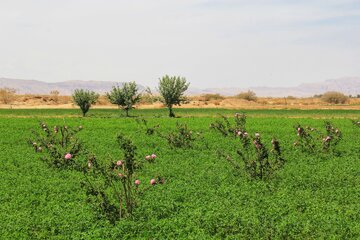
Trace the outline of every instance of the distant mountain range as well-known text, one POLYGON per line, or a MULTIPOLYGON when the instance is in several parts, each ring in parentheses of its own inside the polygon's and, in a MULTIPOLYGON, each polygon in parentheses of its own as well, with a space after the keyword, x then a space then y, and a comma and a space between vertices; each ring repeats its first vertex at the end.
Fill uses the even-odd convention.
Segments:
MULTIPOLYGON (((244 91, 251 90, 255 92, 257 96, 268 97, 283 97, 287 96, 302 97, 306 97, 311 96, 329 91, 338 91, 348 95, 356 95, 360 94, 360 77, 346 77, 348 78, 343 78, 327 80, 323 82, 302 84, 296 87, 285 88, 279 87, 261 87, 239 88, 212 88, 202 89, 190 88, 187 92, 188 95, 199 95, 209 93, 218 93, 227 96, 232 96, 244 91)), ((124 82, 96 81, 83 81, 77 80, 51 83, 34 80, 28 80, 4 78, 0 78, 0 88, 8 87, 16 89, 18 94, 48 94, 54 90, 58 90, 61 95, 70 95, 75 89, 80 88, 92 90, 102 94, 111 90, 112 86, 118 85, 121 86, 124 82)), ((141 90, 146 89, 141 84, 137 86, 141 90)))
MULTIPOLYGON (((60 92, 60 95, 71 95, 75 89, 86 89, 97 92, 103 94, 110 91, 112 87, 117 85, 122 86, 123 82, 98 81, 87 81, 75 80, 60 82, 50 83, 41 81, 33 80, 14 79, 6 78, 0 78, 0 88, 6 87, 16 89, 18 94, 49 94, 51 91, 56 90, 60 92)), ((145 88, 140 85, 137 86, 141 91, 145 88)))
POLYGON ((356 95, 360 94, 360 77, 348 77, 346 78, 331 79, 322 82, 312 83, 305 83, 295 87, 261 87, 239 88, 219 88, 197 89, 189 89, 189 94, 195 95, 199 95, 209 93, 218 93, 225 96, 233 96, 241 92, 250 90, 255 92, 257 96, 266 97, 285 97, 289 96, 300 97, 308 97, 312 96, 316 94, 321 94, 328 91, 336 91, 341 92, 347 95, 356 95))

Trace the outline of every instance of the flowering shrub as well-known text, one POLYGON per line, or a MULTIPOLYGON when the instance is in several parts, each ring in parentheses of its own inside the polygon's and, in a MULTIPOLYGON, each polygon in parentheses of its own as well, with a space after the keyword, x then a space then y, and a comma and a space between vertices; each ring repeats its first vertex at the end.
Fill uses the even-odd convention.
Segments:
POLYGON ((360 120, 357 121, 353 120, 352 122, 354 125, 355 126, 359 127, 360 129, 360 120))
POLYGON ((294 146, 297 147, 298 147, 303 151, 312 153, 316 151, 316 140, 311 132, 317 131, 316 129, 308 127, 303 127, 299 124, 296 126, 295 126, 298 138, 298 140, 294 142, 294 146))
POLYGON ((40 127, 41 131, 32 130, 33 136, 29 141, 32 146, 36 152, 42 153, 41 159, 49 165, 54 167, 61 168, 72 168, 81 169, 81 164, 76 161, 76 159, 81 153, 83 149, 82 144, 75 135, 84 128, 81 126, 74 128, 65 125, 63 126, 55 126, 52 128, 47 125, 48 124, 41 122, 40 127))
POLYGON ((154 153, 150 155, 146 155, 145 158, 146 161, 152 163, 154 162, 157 156, 156 157, 156 153, 155 155, 154 153))
POLYGON ((244 135, 246 136, 247 134, 245 126, 246 124, 246 115, 237 113, 234 116, 235 123, 231 124, 227 117, 226 117, 222 115, 221 114, 222 120, 218 120, 214 123, 210 124, 210 128, 218 131, 224 136, 228 136, 230 135, 243 137, 244 135))
MULTIPOLYGON (((281 150, 279 141, 274 138, 271 140, 272 145, 272 149, 269 151, 268 149, 262 141, 259 133, 256 133, 254 138, 252 138, 254 144, 248 144, 248 140, 244 141, 244 139, 240 150, 237 150, 237 153, 244 165, 244 169, 248 176, 253 179, 261 179, 270 178, 276 170, 281 169, 285 162, 281 155, 281 150)), ((225 156, 226 160, 236 169, 241 170, 241 164, 239 163, 228 155, 229 156, 225 156)), ((245 139, 250 139, 250 137, 246 136, 245 139)))
MULTIPOLYGON (((131 215, 137 203, 137 197, 143 193, 144 191, 157 184, 163 184, 165 180, 161 177, 157 177, 149 180, 148 186, 140 187, 146 183, 143 183, 139 180, 136 172, 140 167, 140 162, 136 157, 136 147, 131 140, 120 134, 117 138, 119 145, 123 152, 123 159, 119 160, 112 160, 106 165, 99 164, 95 156, 89 156, 88 165, 84 170, 85 177, 86 181, 83 182, 83 186, 86 190, 89 201, 98 214, 98 218, 106 218, 112 223, 114 223, 121 218, 131 215)), ((148 158, 154 161, 157 155, 153 154, 148 158)))
POLYGON ((281 155, 281 150, 279 141, 274 138, 272 141, 272 149, 269 151, 264 144, 263 144, 259 133, 255 133, 253 138, 250 136, 246 129, 246 115, 237 113, 234 116, 234 124, 231 124, 229 120, 224 116, 222 116, 222 121, 217 121, 209 126, 210 128, 218 130, 223 136, 233 136, 239 139, 241 143, 240 148, 237 153, 243 163, 243 166, 235 160, 229 155, 225 155, 218 150, 218 154, 226 159, 235 169, 240 170, 244 168, 245 172, 253 179, 261 179, 270 177, 275 170, 282 168, 285 162, 281 155))
POLYGON ((342 139, 342 134, 340 130, 336 128, 329 122, 325 122, 325 134, 321 132, 314 128, 308 127, 302 127, 299 123, 295 128, 297 133, 298 139, 294 142, 294 146, 300 148, 302 151, 312 153, 326 152, 330 152, 336 153, 336 147, 342 139))
POLYGON ((142 125, 144 129, 146 134, 149 135, 153 135, 160 126, 159 124, 157 125, 152 126, 154 127, 149 127, 148 124, 147 120, 143 118, 141 119, 136 119, 136 121, 141 127, 142 125))
POLYGON ((158 134, 162 137, 166 139, 168 143, 171 148, 192 148, 193 144, 193 142, 198 138, 196 137, 201 137, 201 133, 196 133, 196 136, 194 135, 192 130, 190 130, 186 124, 182 124, 178 123, 176 125, 176 130, 175 130, 167 135, 164 135, 158 134))
POLYGON ((325 122, 326 136, 323 136, 322 142, 322 146, 323 150, 327 151, 331 150, 335 150, 335 148, 339 143, 342 139, 342 135, 341 131, 333 126, 332 125, 330 122, 325 122))

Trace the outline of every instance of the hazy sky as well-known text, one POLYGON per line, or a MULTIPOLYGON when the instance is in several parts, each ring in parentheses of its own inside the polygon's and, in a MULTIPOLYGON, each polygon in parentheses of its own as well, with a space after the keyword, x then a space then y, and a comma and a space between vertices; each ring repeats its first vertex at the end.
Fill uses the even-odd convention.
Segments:
POLYGON ((159 77, 165 74, 185 76, 194 87, 293 86, 303 82, 318 82, 326 79, 350 76, 360 76, 360 0, 109 0, 0 0, 0 77, 34 79, 46 81, 81 80, 135 81, 146 86, 155 86, 159 77))

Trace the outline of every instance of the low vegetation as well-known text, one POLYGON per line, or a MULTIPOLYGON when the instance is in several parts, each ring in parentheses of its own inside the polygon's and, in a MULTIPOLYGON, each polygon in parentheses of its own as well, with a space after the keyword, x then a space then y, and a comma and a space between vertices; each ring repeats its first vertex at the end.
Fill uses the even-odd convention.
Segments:
POLYGON ((54 90, 50 92, 50 96, 52 101, 56 104, 60 103, 59 102, 59 98, 60 92, 56 90, 54 90))
POLYGON ((340 92, 339 92, 332 91, 324 93, 321 97, 322 101, 327 102, 325 103, 338 104, 343 104, 347 102, 349 97, 340 92))
POLYGON ((224 100, 225 98, 225 97, 219 94, 205 94, 201 96, 201 99, 204 101, 221 100, 224 100))
POLYGON ((243 113, 235 114, 233 110, 219 109, 178 109, 178 119, 167 118, 167 109, 147 110, 132 110, 140 118, 118 118, 118 110, 93 109, 88 118, 80 118, 76 110, 0 110, 0 149, 2 153, 0 192, 1 197, 0 234, 3 239, 105 239, 186 239, 190 237, 199 239, 356 239, 360 237, 358 173, 360 169, 359 110, 247 110, 243 113), (300 142, 304 136, 303 132, 309 134, 315 142, 315 151, 293 145, 294 140, 300 142))
POLYGON ((250 90, 246 91, 248 92, 242 92, 235 96, 236 98, 243 99, 249 101, 254 101, 254 103, 257 99, 256 93, 250 90))
POLYGON ((9 104, 9 105, 13 103, 16 97, 16 90, 11 88, 0 88, 0 101, 5 104, 9 104))

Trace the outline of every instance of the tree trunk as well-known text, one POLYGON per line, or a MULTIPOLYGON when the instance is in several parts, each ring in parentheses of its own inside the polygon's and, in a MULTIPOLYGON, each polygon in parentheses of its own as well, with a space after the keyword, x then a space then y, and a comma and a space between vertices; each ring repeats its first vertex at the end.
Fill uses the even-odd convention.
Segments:
POLYGON ((175 115, 173 111, 172 106, 169 106, 169 117, 175 117, 175 115))
POLYGON ((130 110, 126 109, 125 108, 126 113, 126 117, 129 117, 128 111, 130 110))

